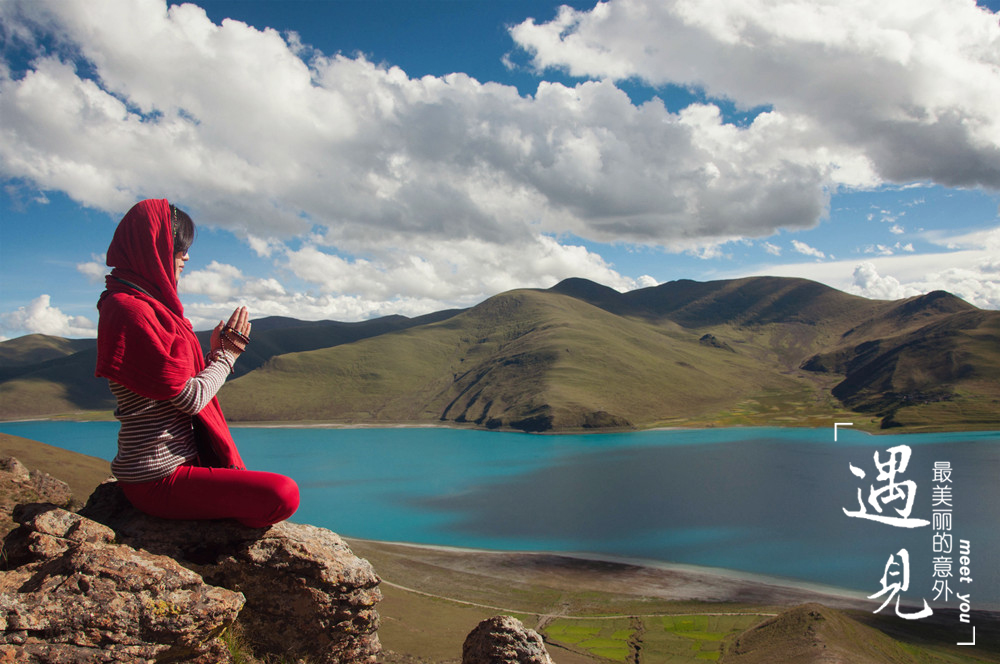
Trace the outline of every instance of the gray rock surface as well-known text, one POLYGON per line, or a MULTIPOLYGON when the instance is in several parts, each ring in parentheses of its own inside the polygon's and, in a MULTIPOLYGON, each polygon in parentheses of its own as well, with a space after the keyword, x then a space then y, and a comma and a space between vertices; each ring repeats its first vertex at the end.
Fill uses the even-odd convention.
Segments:
POLYGON ((19 503, 38 502, 44 501, 68 508, 72 501, 72 494, 70 488, 66 483, 38 470, 30 470, 16 458, 3 456, 0 460, 0 539, 16 526, 10 516, 14 507, 19 503))
POLYGON ((510 616, 495 616, 481 622, 467 637, 463 645, 462 664, 554 664, 545 648, 541 636, 533 630, 527 628, 518 620, 510 616))
POLYGON ((251 529, 231 520, 208 522, 163 520, 145 515, 132 507, 113 481, 99 486, 80 513, 113 529, 120 542, 169 557, 202 576, 208 583, 243 593, 247 602, 239 618, 244 634, 258 655, 272 654, 309 660, 315 663, 373 662, 381 647, 377 636, 378 616, 375 606, 380 599, 379 579, 368 562, 354 555, 346 544, 336 533, 314 526, 283 522, 265 529, 251 529))
POLYGON ((114 481, 101 484, 78 514, 38 500, 62 499, 59 481, 31 472, 14 459, 0 461, 0 516, 20 525, 5 536, 0 569, 0 662, 30 662, 59 664, 129 662, 182 662, 196 664, 226 664, 233 659, 218 636, 238 620, 239 633, 256 657, 325 664, 374 663, 379 652, 377 603, 380 599, 379 579, 368 562, 354 555, 340 537, 326 529, 285 522, 263 529, 251 529, 232 521, 170 521, 150 517, 133 508, 114 481))
POLYGON ((115 543, 114 531, 88 519, 49 504, 29 504, 15 508, 13 517, 21 525, 7 536, 4 549, 8 568, 0 576, 0 661, 76 664, 91 663, 173 661, 229 663, 229 653, 216 637, 235 620, 245 601, 240 593, 207 585, 198 575, 168 558, 115 543))

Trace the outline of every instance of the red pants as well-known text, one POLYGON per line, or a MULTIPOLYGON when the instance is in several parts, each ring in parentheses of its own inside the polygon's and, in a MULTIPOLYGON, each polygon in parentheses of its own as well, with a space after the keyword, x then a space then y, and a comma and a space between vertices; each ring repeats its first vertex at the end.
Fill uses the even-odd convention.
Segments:
POLYGON ((299 504, 299 491, 296 483, 288 477, 270 472, 238 470, 181 465, 168 477, 144 483, 120 483, 125 495, 136 508, 150 515, 162 518, 191 520, 233 518, 248 527, 263 528, 288 518, 295 512, 299 504))

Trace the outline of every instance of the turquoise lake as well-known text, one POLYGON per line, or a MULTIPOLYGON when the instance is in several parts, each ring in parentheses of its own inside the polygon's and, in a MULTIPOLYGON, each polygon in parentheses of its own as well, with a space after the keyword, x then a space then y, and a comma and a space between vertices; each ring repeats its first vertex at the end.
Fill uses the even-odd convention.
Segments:
MULTIPOLYGON (((955 596, 934 598, 934 563, 952 557, 951 590, 971 594, 972 609, 1000 608, 1000 458, 1000 431, 872 436, 840 427, 836 444, 831 429, 760 428, 650 431, 614 434, 538 435, 438 428, 232 428, 247 466, 287 474, 299 483, 303 503, 292 520, 322 526, 348 537, 501 550, 572 552, 722 568, 860 591, 869 596, 879 591, 888 558, 905 547, 910 561, 910 588, 902 594, 903 603, 926 599, 934 606, 958 607, 955 596), (907 445, 913 454, 894 482, 914 482, 911 518, 932 520, 936 485, 951 488, 953 553, 935 552, 932 526, 904 528, 847 516, 843 510, 859 511, 858 492, 882 487, 873 455, 887 462, 889 447, 907 445), (959 581, 959 539, 970 542, 972 583, 959 581), (934 463, 950 464, 950 483, 934 481, 934 463), (850 464, 867 475, 863 480, 851 472, 850 464)), ((0 431, 110 460, 115 452, 118 423, 0 422, 0 431)), ((894 517, 904 498, 885 504, 884 513, 894 517)))

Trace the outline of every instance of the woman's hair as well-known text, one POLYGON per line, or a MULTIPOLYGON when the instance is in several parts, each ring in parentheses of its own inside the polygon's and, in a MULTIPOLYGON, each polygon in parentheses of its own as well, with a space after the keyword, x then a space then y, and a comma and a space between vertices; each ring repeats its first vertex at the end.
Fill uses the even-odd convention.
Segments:
POLYGON ((175 253, 186 253, 194 241, 195 233, 195 226, 190 216, 182 210, 171 204, 170 206, 173 235, 173 244, 175 253))

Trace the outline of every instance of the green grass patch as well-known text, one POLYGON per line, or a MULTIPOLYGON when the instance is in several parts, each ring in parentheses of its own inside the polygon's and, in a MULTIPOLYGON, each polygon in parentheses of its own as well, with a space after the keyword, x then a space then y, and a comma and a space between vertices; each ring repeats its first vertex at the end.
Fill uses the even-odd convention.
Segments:
POLYGON ((755 615, 721 616, 689 615, 678 615, 646 619, 643 637, 643 648, 644 664, 680 664, 684 662, 715 661, 720 658, 725 641, 742 632, 760 621, 762 617, 755 615))
POLYGON ((600 627, 592 627, 567 621, 551 623, 546 630, 547 635, 554 639, 566 643, 572 644, 579 643, 587 639, 591 639, 600 633, 600 627))
POLYGON ((636 631, 628 627, 628 619, 612 620, 579 620, 557 619, 546 626, 542 631, 549 640, 573 647, 575 650, 582 651, 594 656, 613 661, 626 661, 629 655, 628 641, 636 631))

